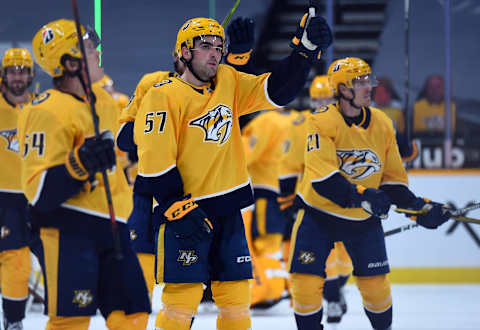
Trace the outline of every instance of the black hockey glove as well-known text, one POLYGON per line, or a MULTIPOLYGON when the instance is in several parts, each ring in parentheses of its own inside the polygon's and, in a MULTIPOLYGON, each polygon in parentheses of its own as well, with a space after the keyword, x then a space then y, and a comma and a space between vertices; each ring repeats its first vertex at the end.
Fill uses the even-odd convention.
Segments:
POLYGON ((296 218, 296 214, 299 208, 294 204, 295 194, 290 194, 292 195, 278 197, 277 200, 280 210, 282 211, 283 217, 285 220, 285 230, 283 234, 283 240, 289 240, 291 236, 292 229, 296 218))
POLYGON ((431 201, 427 199, 421 198, 416 198, 411 208, 412 209, 425 211, 426 213, 410 216, 411 219, 416 221, 420 226, 430 229, 435 229, 450 219, 452 215, 450 211, 443 205, 439 203, 431 201))
POLYGON ((166 204, 169 206, 164 212, 163 215, 166 219, 168 227, 170 225, 177 239, 188 240, 194 244, 209 238, 212 234, 213 227, 207 216, 198 206, 190 194, 166 204))
POLYGON ((114 148, 114 143, 112 131, 104 131, 99 138, 93 137, 86 138, 83 144, 76 148, 67 155, 66 167, 70 175, 77 180, 86 180, 89 178, 93 178, 95 174, 114 167, 116 163, 116 158, 114 148))
POLYGON ((367 213, 385 220, 388 216, 388 214, 391 204, 390 199, 386 193, 381 190, 372 188, 365 188, 357 184, 356 189, 352 195, 352 206, 355 207, 364 209, 367 213))
POLYGON ((232 21, 227 28, 227 32, 229 39, 229 50, 235 54, 239 54, 248 52, 253 49, 254 43, 254 22, 252 19, 239 17, 232 21))
POLYGON ((290 46, 297 52, 311 61, 319 61, 322 53, 331 45, 333 39, 331 30, 325 19, 322 17, 312 15, 312 7, 309 12, 304 15, 301 20, 294 37, 290 42, 290 46))

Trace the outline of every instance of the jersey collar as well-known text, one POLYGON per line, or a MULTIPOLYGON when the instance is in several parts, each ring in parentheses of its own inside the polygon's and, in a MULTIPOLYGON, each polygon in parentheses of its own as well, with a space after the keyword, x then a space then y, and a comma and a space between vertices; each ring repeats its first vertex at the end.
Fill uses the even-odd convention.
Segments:
POLYGON ((348 117, 342 114, 340 110, 338 102, 337 104, 337 108, 342 115, 346 124, 350 127, 353 125, 367 129, 370 123, 371 119, 371 111, 369 107, 363 107, 361 110, 361 114, 355 117, 348 117))
POLYGON ((215 84, 213 80, 212 80, 207 84, 203 86, 197 86, 189 83, 184 80, 179 76, 176 78, 181 82, 187 85, 197 92, 203 95, 206 95, 214 91, 215 89, 215 84))

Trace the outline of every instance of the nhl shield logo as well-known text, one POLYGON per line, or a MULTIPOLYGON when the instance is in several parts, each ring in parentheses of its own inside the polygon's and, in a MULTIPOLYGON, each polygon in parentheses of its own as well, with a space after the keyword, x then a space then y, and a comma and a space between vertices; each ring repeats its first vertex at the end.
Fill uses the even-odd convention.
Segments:
POLYGON ((53 40, 55 35, 54 34, 53 30, 50 28, 46 28, 42 33, 42 38, 44 45, 45 45, 52 41, 53 40))
POLYGON ((377 154, 368 148, 363 150, 337 150, 337 156, 340 162, 340 170, 348 176, 353 179, 358 180, 366 179, 374 173, 380 171, 381 167, 381 163, 377 154))
POLYGON ((233 124, 233 112, 228 106, 220 104, 213 109, 209 111, 204 115, 191 121, 189 124, 191 126, 195 126, 200 127, 204 131, 205 135, 204 141, 217 143, 220 145, 224 144, 230 137, 233 124))

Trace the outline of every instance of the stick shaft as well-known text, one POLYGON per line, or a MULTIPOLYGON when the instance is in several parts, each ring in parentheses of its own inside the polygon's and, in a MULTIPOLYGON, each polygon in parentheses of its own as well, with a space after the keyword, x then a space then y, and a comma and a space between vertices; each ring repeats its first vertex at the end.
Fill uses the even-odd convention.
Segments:
POLYGON ((235 12, 240 2, 240 0, 236 0, 232 8, 228 14, 224 19, 221 24, 223 28, 226 28, 231 18, 235 12))

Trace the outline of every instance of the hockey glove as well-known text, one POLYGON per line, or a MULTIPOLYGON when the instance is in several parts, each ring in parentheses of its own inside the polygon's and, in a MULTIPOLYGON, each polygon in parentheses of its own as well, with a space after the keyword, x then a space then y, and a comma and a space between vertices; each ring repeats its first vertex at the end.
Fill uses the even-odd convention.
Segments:
POLYGON ((391 204, 390 199, 386 193, 381 190, 372 188, 366 188, 357 184, 356 189, 352 195, 352 206, 355 207, 364 209, 367 213, 385 220, 388 216, 388 214, 391 204))
POLYGON ((189 193, 189 195, 182 197, 181 199, 175 200, 168 204, 169 206, 163 214, 167 221, 167 225, 170 225, 177 239, 187 240, 195 244, 206 239, 212 235, 213 227, 207 216, 198 206, 189 193))
POLYGON ((449 220, 452 215, 450 211, 444 205, 422 198, 416 198, 411 208, 415 210, 421 210, 426 211, 426 213, 410 216, 411 219, 416 221, 420 226, 430 229, 435 229, 444 223, 449 220))
POLYGON ((66 167, 70 175, 75 179, 83 181, 94 177, 97 172, 101 172, 105 170, 113 168, 116 163, 116 159, 114 149, 114 143, 112 131, 104 131, 99 138, 94 137, 86 138, 83 143, 83 144, 75 148, 68 154, 67 154, 66 167))
POLYGON ((253 49, 254 41, 254 22, 252 19, 239 17, 231 22, 227 28, 227 32, 229 39, 229 50, 234 54, 239 54, 248 52, 253 49))
POLYGON ((311 15, 312 11, 310 8, 310 12, 305 14, 302 18, 295 34, 289 45, 297 52, 311 61, 319 61, 322 53, 331 45, 333 39, 331 30, 325 19, 321 17, 311 15))
POLYGON ((137 253, 147 253, 154 254, 154 231, 152 221, 152 205, 153 201, 151 196, 147 196, 134 192, 133 197, 133 210, 128 220, 127 225, 129 229, 132 248, 137 253))

